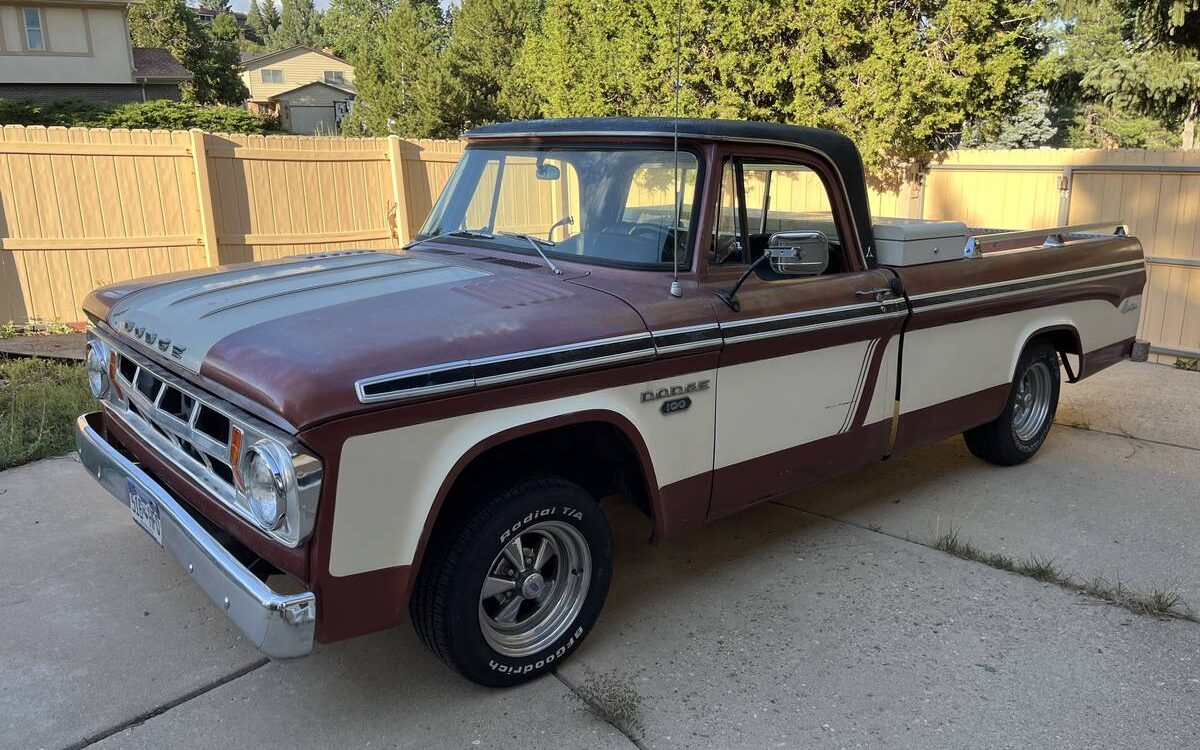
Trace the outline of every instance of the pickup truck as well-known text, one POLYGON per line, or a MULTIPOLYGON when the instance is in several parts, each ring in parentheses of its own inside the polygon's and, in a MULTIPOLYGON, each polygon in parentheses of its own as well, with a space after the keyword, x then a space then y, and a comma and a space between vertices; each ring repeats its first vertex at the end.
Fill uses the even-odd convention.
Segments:
POLYGON ((1087 377, 1131 354, 1145 276, 1141 246, 1119 223, 1014 232, 969 229, 960 223, 872 218, 860 155, 850 140, 836 132, 777 124, 681 119, 566 119, 491 125, 469 132, 466 152, 415 240, 395 252, 348 250, 129 281, 95 290, 84 305, 92 326, 87 353, 89 386, 104 408, 77 421, 81 462, 262 653, 274 658, 300 657, 320 644, 394 626, 409 616, 423 642, 450 667, 482 685, 507 686, 538 676, 572 654, 595 625, 613 575, 613 544, 599 499, 620 494, 650 517, 657 542, 774 497, 962 433, 972 454, 996 464, 1015 465, 1035 455, 1052 426, 1061 380, 1087 377))

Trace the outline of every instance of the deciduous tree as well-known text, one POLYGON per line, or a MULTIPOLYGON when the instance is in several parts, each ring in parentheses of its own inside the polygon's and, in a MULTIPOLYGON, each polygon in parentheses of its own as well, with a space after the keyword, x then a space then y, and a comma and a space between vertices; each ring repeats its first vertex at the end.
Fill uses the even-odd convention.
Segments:
POLYGON ((202 104, 242 104, 247 94, 236 70, 238 55, 236 25, 231 15, 223 14, 216 17, 212 33, 206 30, 182 0, 147 0, 129 8, 129 22, 131 40, 135 46, 165 48, 193 75, 192 81, 181 86, 185 100, 202 104))

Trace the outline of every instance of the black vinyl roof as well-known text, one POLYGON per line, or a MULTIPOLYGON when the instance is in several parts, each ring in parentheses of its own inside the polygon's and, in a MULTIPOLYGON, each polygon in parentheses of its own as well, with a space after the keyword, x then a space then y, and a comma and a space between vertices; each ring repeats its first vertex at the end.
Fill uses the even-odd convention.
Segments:
POLYGON ((669 137, 675 134, 677 126, 679 136, 692 140, 704 140, 771 143, 814 151, 828 159, 841 178, 861 246, 870 267, 875 265, 874 243, 864 170, 859 152, 852 140, 837 131, 785 124, 734 120, 686 118, 566 118, 507 122, 479 127, 465 133, 468 140, 483 140, 495 138, 531 138, 590 135, 595 136, 642 136, 669 137))

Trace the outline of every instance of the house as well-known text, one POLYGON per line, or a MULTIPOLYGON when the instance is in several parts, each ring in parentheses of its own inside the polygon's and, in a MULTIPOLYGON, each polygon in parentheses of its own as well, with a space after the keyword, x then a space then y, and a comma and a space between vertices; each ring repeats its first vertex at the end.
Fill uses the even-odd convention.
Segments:
POLYGON ((288 49, 244 58, 241 64, 241 76, 250 93, 247 109, 278 117, 281 127, 294 133, 313 134, 335 134, 339 132, 342 118, 349 110, 355 97, 353 65, 327 51, 297 45, 288 49))
POLYGON ((0 0, 0 98, 47 103, 69 98, 77 98, 100 103, 119 103, 157 99, 180 99, 180 84, 191 79, 191 75, 166 50, 131 47, 127 12, 132 0, 41 0, 13 4, 0 0))
MULTIPOLYGON (((211 27, 215 18, 223 12, 229 11, 217 11, 201 7, 197 7, 189 6, 189 8, 196 16, 198 21, 203 25, 207 27, 211 27)), ((247 16, 243 13, 234 11, 230 13, 234 18, 237 28, 241 29, 245 28, 247 16)))

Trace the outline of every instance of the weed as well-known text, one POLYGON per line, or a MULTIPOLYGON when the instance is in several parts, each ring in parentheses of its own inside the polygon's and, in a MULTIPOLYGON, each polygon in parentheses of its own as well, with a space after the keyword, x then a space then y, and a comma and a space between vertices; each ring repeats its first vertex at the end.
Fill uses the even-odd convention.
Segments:
POLYGON ((1181 598, 1177 592, 1169 590, 1165 591, 1155 588, 1145 602, 1150 612, 1157 614, 1167 614, 1172 613, 1180 602, 1181 598))
POLYGON ((632 739, 641 737, 643 732, 641 720, 642 696, 636 691, 630 678, 615 671, 597 673, 585 667, 587 676, 577 688, 567 693, 565 698, 582 704, 581 709, 589 712, 612 725, 632 739))
POLYGON ((1174 366, 1178 369, 1192 371, 1200 371, 1200 359, 1196 358, 1182 358, 1176 358, 1174 366))
POLYGON ((75 331, 67 324, 57 319, 53 321, 32 320, 25 324, 19 325, 10 320, 0 326, 0 339, 6 339, 21 336, 38 336, 67 334, 75 331))
POLYGON ((1055 565, 1053 559, 1043 559, 1032 555, 1029 559, 1019 565, 1016 572, 1043 582, 1051 582, 1056 583, 1068 580, 1055 565))
POLYGON ((84 365, 80 363, 66 363, 28 357, 27 359, 0 359, 0 470, 46 457, 68 453, 74 446, 74 421, 79 414, 94 408, 95 401, 90 397, 84 365))
POLYGON ((951 530, 935 538, 933 548, 961 558, 978 562, 1003 570, 1027 576, 1039 581, 1055 584, 1122 607, 1141 614, 1175 617, 1195 621, 1200 620, 1190 606, 1185 603, 1179 593, 1171 589, 1154 588, 1149 595, 1130 591, 1119 579, 1112 583, 1098 575, 1085 582, 1077 581, 1057 567, 1053 560, 1034 555, 1019 563, 1010 556, 996 553, 984 553, 969 542, 960 538, 956 531, 951 530))

